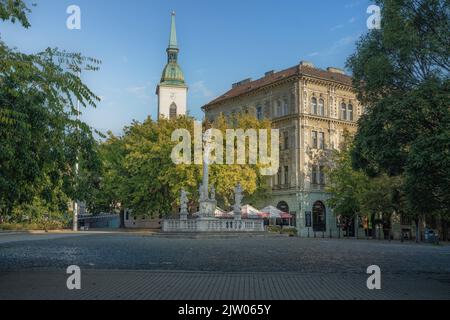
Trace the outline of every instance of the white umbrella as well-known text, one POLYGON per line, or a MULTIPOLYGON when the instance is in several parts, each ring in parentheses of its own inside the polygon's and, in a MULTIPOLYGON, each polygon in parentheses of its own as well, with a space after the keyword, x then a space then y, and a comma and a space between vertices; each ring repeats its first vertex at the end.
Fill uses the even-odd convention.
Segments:
POLYGON ((268 206, 262 209, 261 208, 261 213, 269 215, 268 216, 268 218, 273 219, 281 218, 282 211, 273 206, 268 206))
POLYGON ((242 207, 242 211, 243 215, 247 217, 248 218, 260 218, 260 214, 261 212, 257 209, 252 206, 247 204, 248 205, 246 205, 242 207))

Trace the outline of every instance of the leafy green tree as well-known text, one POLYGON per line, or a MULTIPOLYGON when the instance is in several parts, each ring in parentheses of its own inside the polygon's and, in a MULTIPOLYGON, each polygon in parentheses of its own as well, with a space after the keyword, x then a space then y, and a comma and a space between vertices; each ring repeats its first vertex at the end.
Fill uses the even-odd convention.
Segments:
MULTIPOLYGON (((87 171, 100 162, 96 158, 96 144, 93 133, 90 127, 77 119, 76 99, 84 107, 94 106, 98 98, 81 80, 78 74, 82 71, 94 71, 98 69, 99 60, 50 48, 38 54, 24 54, 9 48, 0 40, 0 215, 11 215, 14 208, 38 201, 50 210, 67 209, 67 198, 85 200, 89 190, 85 187, 96 182, 87 171), (78 176, 75 172, 75 162, 83 163, 86 167, 78 176)), ((4 20, 19 21, 25 28, 30 26, 26 15, 29 11, 23 1, 14 1, 6 0, 0 2, 0 19, 4 20)))
POLYGON ((450 4, 448 0, 380 0, 376 2, 382 9, 382 24, 380 30, 373 30, 361 38, 357 45, 357 51, 348 59, 348 67, 352 70, 358 98, 365 107, 366 111, 359 123, 359 129, 355 139, 355 147, 352 154, 354 167, 363 169, 371 176, 379 175, 384 172, 391 176, 403 176, 404 186, 408 207, 418 222, 421 215, 439 213, 448 215, 449 211, 448 178, 450 174, 450 163, 448 138, 450 130, 449 89, 450 51, 450 4))
POLYGON ((9 20, 14 23, 17 21, 19 21, 23 27, 27 28, 31 26, 28 19, 27 14, 31 12, 25 2, 21 0, 0 0, 0 20, 4 21, 9 20))
MULTIPOLYGON (((199 199, 198 191, 202 178, 202 165, 190 164, 173 164, 171 157, 172 150, 178 143, 171 140, 172 134, 176 129, 187 129, 191 136, 191 150, 194 151, 194 119, 187 116, 182 116, 172 120, 162 119, 155 121, 149 118, 142 123, 135 122, 124 130, 123 136, 119 137, 110 134, 108 138, 100 147, 103 163, 103 170, 97 202, 106 206, 132 209, 134 214, 156 217, 170 214, 177 211, 180 192, 182 188, 190 193, 190 199, 199 199)), ((247 196, 251 199, 261 194, 265 188, 265 179, 261 177, 257 166, 251 165, 226 165, 212 164, 210 168, 210 183, 215 186, 217 198, 220 206, 228 208, 233 200, 234 187, 240 182, 247 196)), ((260 123, 253 117, 241 116, 236 121, 233 126, 220 117, 214 127, 223 130, 234 126, 247 125, 255 129, 264 127, 271 128, 268 122, 260 123)), ((204 130, 212 126, 205 123, 204 130)), ((190 204, 195 207, 196 201, 190 204)))
POLYGON ((326 173, 327 177, 327 191, 331 194, 328 203, 335 214, 341 216, 345 220, 353 220, 358 216, 367 215, 363 209, 364 207, 363 199, 369 183, 369 179, 362 170, 354 170, 352 164, 351 156, 352 142, 352 137, 347 133, 344 134, 345 138, 339 149, 334 151, 331 160, 332 165, 328 168, 326 173))
POLYGON ((339 150, 335 150, 331 160, 332 165, 327 170, 327 192, 331 193, 328 202, 330 206, 336 214, 341 216, 346 220, 353 220, 358 217, 371 219, 374 215, 379 222, 383 221, 391 225, 392 217, 394 213, 399 215, 403 214, 404 202, 404 194, 403 190, 402 177, 390 177, 386 174, 382 174, 376 177, 370 177, 362 170, 353 168, 351 155, 353 148, 353 138, 347 133, 344 134, 345 139, 339 150))

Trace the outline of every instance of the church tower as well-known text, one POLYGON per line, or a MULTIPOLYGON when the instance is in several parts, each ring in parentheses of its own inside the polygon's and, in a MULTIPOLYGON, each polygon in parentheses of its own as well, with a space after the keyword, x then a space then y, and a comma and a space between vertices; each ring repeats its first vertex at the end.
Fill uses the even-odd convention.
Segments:
POLYGON ((185 83, 183 72, 178 64, 178 56, 179 50, 177 42, 175 16, 175 12, 173 12, 171 18, 171 25, 169 45, 167 49, 167 57, 168 61, 166 66, 163 71, 160 83, 157 87, 156 93, 158 97, 158 120, 163 117, 167 119, 175 118, 180 115, 185 115, 187 110, 187 94, 188 88, 185 83))

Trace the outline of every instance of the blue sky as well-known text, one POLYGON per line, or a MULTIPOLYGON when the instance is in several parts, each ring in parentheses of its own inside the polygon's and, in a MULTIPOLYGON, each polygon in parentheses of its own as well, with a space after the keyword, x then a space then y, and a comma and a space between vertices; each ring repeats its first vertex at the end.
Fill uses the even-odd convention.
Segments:
POLYGON ((95 109, 83 110, 83 120, 102 132, 110 130, 117 134, 133 120, 143 121, 149 115, 155 120, 157 108, 155 90, 166 61, 166 48, 168 43, 171 11, 176 10, 178 42, 181 50, 179 60, 190 88, 188 103, 189 113, 201 120, 202 116, 201 106, 229 89, 233 83, 249 77, 257 79, 270 70, 281 70, 297 64, 301 60, 307 60, 322 68, 330 66, 344 67, 346 59, 354 50, 354 43, 366 30, 367 8, 372 2, 368 0, 122 0, 25 0, 29 3, 38 2, 30 17, 32 27, 26 30, 17 25, 0 22, 0 33, 3 41, 26 52, 37 52, 49 47, 55 47, 97 58, 103 61, 100 72, 83 74, 83 79, 102 100, 95 109), (82 30, 70 30, 66 29, 67 7, 74 4, 81 8, 82 30))

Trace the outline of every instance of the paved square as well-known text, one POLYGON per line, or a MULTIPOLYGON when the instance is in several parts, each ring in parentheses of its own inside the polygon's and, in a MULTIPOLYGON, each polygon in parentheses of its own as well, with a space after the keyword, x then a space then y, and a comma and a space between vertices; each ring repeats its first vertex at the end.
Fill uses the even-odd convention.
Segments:
POLYGON ((450 299, 450 246, 417 245, 410 243, 367 241, 363 240, 309 239, 254 235, 240 236, 172 236, 126 233, 83 233, 79 235, 0 235, 0 299, 174 299, 178 300, 217 299, 245 300, 338 299, 450 299), (82 290, 70 292, 66 287, 66 268, 70 265, 79 265, 82 271, 82 290), (379 265, 382 271, 382 290, 372 291, 366 288, 366 268, 371 265, 379 265))

